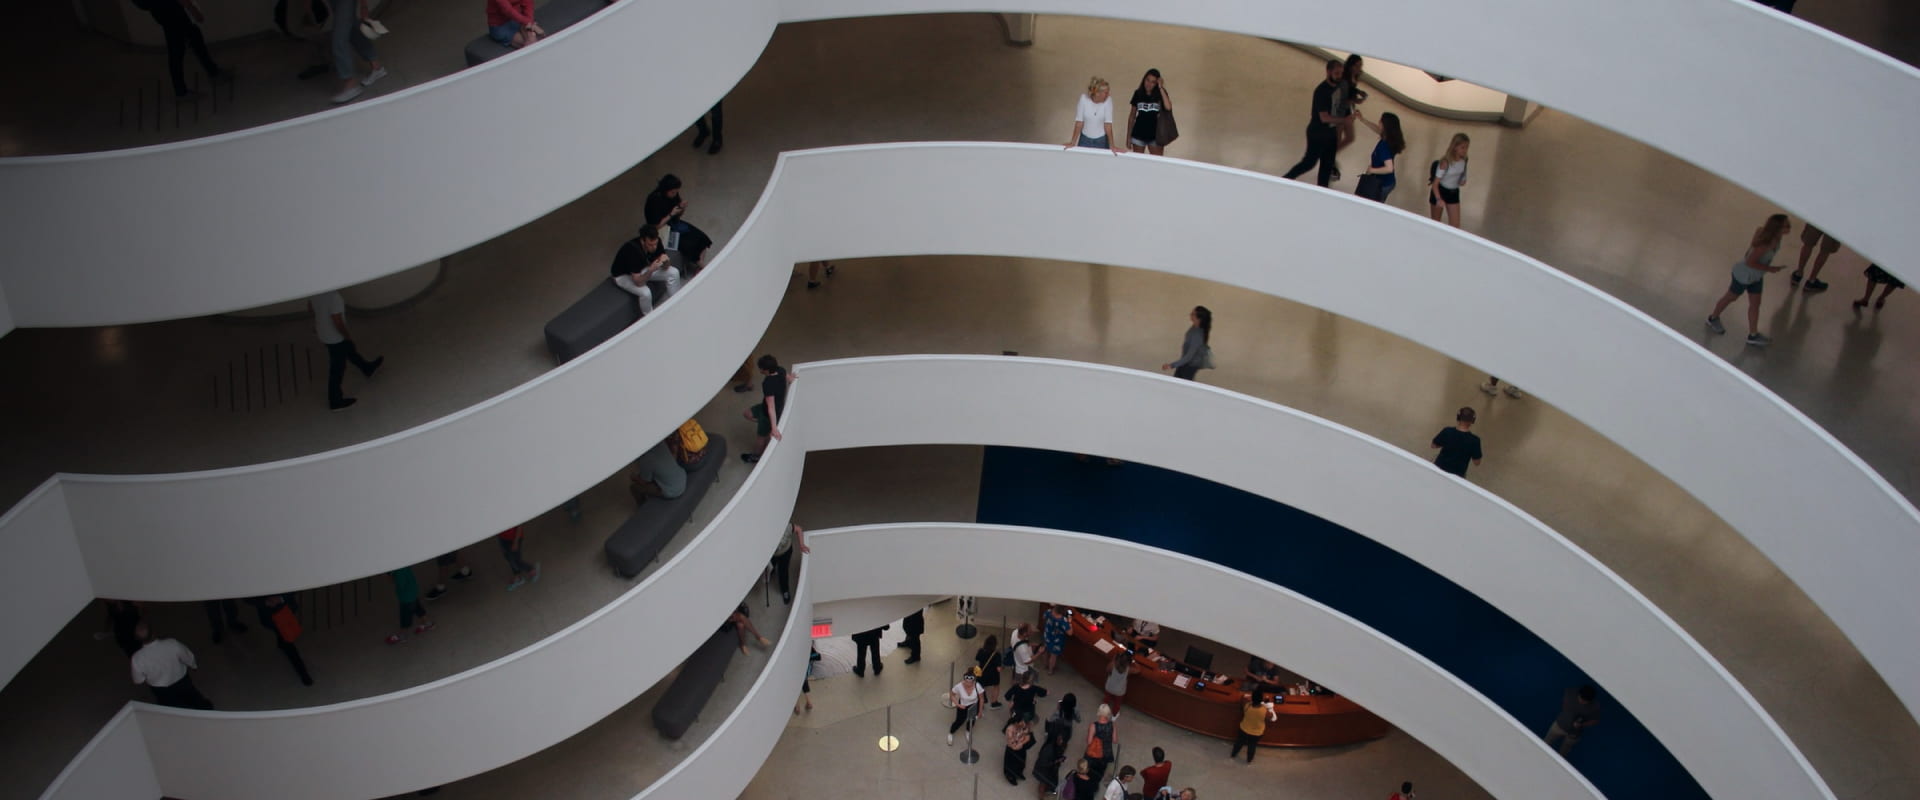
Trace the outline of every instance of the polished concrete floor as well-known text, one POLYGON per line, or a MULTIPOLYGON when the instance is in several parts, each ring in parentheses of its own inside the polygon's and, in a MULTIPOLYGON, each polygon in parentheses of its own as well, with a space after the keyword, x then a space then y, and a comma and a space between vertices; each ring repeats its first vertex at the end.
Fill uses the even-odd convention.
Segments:
MULTIPOLYGON (((1278 173, 1298 157, 1297 115, 1315 79, 1315 60, 1291 48, 1245 37, 1090 20, 1045 18, 1034 48, 1006 48, 996 20, 965 16, 841 21, 783 27, 760 65, 729 97, 728 151, 712 158, 676 143, 610 184, 543 219, 448 259, 444 284, 409 308, 354 322, 363 347, 392 361, 351 413, 328 415, 312 393, 243 413, 213 407, 207 387, 230 362, 272 344, 312 347, 308 323, 207 319, 108 329, 16 332, 0 340, 0 362, 14 379, 0 389, 0 495, 13 500, 54 471, 144 472, 242 464, 358 442, 424 422, 508 389, 551 366, 540 347, 539 326, 596 281, 660 171, 687 178, 696 221, 724 240, 746 215, 779 149, 913 138, 1049 141, 1064 136, 1067 101, 1089 71, 1125 77, 1145 66, 1110 54, 1147 52, 1187 98, 1177 156, 1278 173), (979 85, 1016 98, 1017 114, 978 114, 979 85), (835 101, 815 102, 818 85, 839 86, 835 101)), ((1192 303, 1215 308, 1220 351, 1235 358, 1205 380, 1320 414, 1417 451, 1459 404, 1479 406, 1490 458, 1474 479, 1558 528, 1661 605, 1731 669, 1779 721, 1843 798, 1865 797, 1920 780, 1920 730, 1824 615, 1740 537, 1668 480, 1544 402, 1480 396, 1477 370, 1379 330, 1283 301, 1188 279, 1109 267, 1024 260, 917 258, 851 262, 821 291, 794 289, 764 339, 786 361, 882 353, 1016 351, 1152 369, 1173 353, 1192 303)), ((1691 335, 1724 284, 1724 267, 1770 204, 1647 147, 1549 110, 1523 131, 1429 120, 1385 104, 1406 118, 1414 150, 1435 150, 1454 129, 1475 136, 1475 177, 1467 198, 1467 228, 1554 264, 1691 335)), ((1845 304, 1860 289, 1858 258, 1844 251, 1827 267, 1834 291, 1813 298, 1770 291, 1763 319, 1778 338, 1764 353, 1719 339, 1707 345, 1798 405, 1913 497, 1914 380, 1897 345, 1916 340, 1916 301, 1899 293, 1886 311, 1855 318, 1845 304)), ((562 571, 506 600, 466 586, 440 604, 473 603, 498 641, 383 651, 343 625, 335 656, 316 639, 309 656, 323 685, 302 691, 264 641, 235 655, 229 686, 208 679, 208 692, 226 707, 285 707, 386 691, 477 664, 566 624, 621 589, 591 561, 597 537, 592 506, 577 534, 551 513, 535 523, 539 546, 555 545, 562 571), (254 661, 260 678, 238 677, 254 661)), ((0 694, 0 709, 21 693, 59 699, 31 726, 8 723, 1 735, 32 727, 37 745, 18 752, 55 770, 128 692, 110 643, 79 649, 94 620, 84 617, 41 660, 99 668, 26 673, 0 694), (47 730, 80 733, 63 751, 47 730)), ((971 514, 971 475, 922 484, 971 514)), ((881 521, 885 500, 869 497, 834 510, 848 522, 881 521)), ((705 416, 735 425, 737 399, 723 390, 705 416)), ((484 542, 468 558, 498 575, 498 558, 484 542)), ((1361 759, 1321 758, 1328 770, 1368 770, 1361 759)), ((175 613, 181 627, 205 628, 191 607, 175 613)), ((1414 194, 1400 192, 1394 204, 1417 211, 1414 194)))

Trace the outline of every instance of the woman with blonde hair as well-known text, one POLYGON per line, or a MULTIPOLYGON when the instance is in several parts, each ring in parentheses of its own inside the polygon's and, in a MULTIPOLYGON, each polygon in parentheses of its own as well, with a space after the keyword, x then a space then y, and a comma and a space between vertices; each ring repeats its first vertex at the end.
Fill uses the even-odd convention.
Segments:
POLYGON ((1110 84, 1105 79, 1095 76, 1090 79, 1086 92, 1078 98, 1073 133, 1064 149, 1081 147, 1111 150, 1116 155, 1123 153, 1113 135, 1113 111, 1110 94, 1110 84))
POLYGON ((1726 330, 1719 317, 1721 312, 1741 294, 1748 295, 1748 310, 1747 317, 1749 333, 1745 344, 1763 347, 1770 343, 1770 338, 1757 331, 1764 275, 1780 271, 1785 266, 1772 264, 1781 243, 1792 227, 1787 215, 1776 213, 1767 218, 1766 222, 1755 230, 1743 259, 1733 266, 1731 282, 1728 290, 1716 303, 1706 322, 1707 328, 1715 334, 1723 334, 1726 330))
POLYGON ((1452 138, 1443 156, 1431 166, 1429 186, 1430 217, 1439 222, 1445 213, 1448 223, 1455 227, 1461 227, 1460 190, 1467 181, 1468 152, 1471 137, 1464 133, 1455 133, 1452 138))

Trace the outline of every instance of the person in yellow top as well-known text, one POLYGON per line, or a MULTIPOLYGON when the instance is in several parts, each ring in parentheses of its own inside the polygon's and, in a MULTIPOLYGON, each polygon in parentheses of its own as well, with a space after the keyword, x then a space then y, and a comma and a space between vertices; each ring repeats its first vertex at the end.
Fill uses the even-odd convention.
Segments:
POLYGON ((1229 758, 1236 758, 1244 745, 1247 751, 1246 762, 1251 763, 1260 740, 1264 734, 1268 721, 1277 721, 1277 712, 1262 690, 1256 689, 1248 697, 1247 703, 1243 707, 1243 714, 1237 737, 1229 758))

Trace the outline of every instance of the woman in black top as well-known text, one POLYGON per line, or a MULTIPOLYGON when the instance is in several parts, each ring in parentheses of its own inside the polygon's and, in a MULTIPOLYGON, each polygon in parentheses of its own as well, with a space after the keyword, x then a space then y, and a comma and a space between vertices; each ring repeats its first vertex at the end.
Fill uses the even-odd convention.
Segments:
POLYGON ((1100 798, 1098 776, 1092 774, 1088 760, 1082 759, 1077 762, 1075 770, 1067 779, 1073 783, 1073 797, 1077 800, 1084 798, 1100 798))
POLYGON ((1211 368, 1210 347, 1210 333, 1212 321, 1211 311, 1203 306, 1195 306, 1190 313, 1190 327, 1184 337, 1180 359, 1162 365, 1161 370, 1173 369, 1175 378, 1194 380, 1198 370, 1204 368, 1211 368))
POLYGON ((1000 681, 1003 653, 1001 653, 996 635, 989 635, 985 640, 982 647, 976 651, 976 664, 980 670, 978 685, 982 687, 991 706, 995 708, 1003 707, 999 694, 998 685, 1000 681))
POLYGON ((1130 100, 1131 108, 1127 127, 1131 152, 1164 155, 1164 146, 1159 140, 1159 118, 1162 111, 1171 112, 1170 98, 1166 92, 1160 72, 1156 69, 1148 69, 1130 100))
POLYGON ((1078 719, 1076 707, 1077 700, 1075 694, 1067 693, 1061 699, 1055 713, 1045 723, 1044 743, 1040 747, 1032 774, 1043 790, 1050 793, 1055 791, 1060 782, 1060 770, 1064 762, 1069 742, 1078 719))
POLYGON ((644 215, 646 225, 652 227, 667 226, 669 243, 681 253, 689 273, 697 273, 702 264, 705 253, 712 243, 711 238, 698 228, 683 220, 687 202, 681 194, 682 181, 672 174, 666 174, 658 182, 656 188, 645 200, 644 215))
POLYGON ((778 425, 790 384, 798 376, 790 375, 786 369, 780 366, 773 355, 767 354, 757 359, 756 366, 762 374, 763 401, 748 407, 742 415, 756 424, 757 443, 754 452, 740 454, 745 463, 757 463, 771 441, 782 438, 778 425))

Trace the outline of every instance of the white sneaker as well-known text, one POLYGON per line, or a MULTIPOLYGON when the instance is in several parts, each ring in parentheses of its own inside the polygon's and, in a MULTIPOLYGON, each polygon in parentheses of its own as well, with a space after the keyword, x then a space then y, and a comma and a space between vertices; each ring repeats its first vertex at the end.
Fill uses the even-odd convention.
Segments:
POLYGON ((952 733, 947 734, 947 743, 950 747, 954 741, 954 737, 952 733))
POLYGON ((332 96, 331 102, 335 104, 341 104, 349 102, 355 99, 363 94, 364 90, 361 86, 356 85, 347 88, 332 96))
POLYGON ((1491 382, 1481 384, 1478 388, 1481 392, 1489 396, 1495 396, 1498 390, 1495 384, 1491 382))
POLYGON ((388 70, 382 67, 375 70, 360 80, 360 86, 369 87, 388 75, 388 70))
POLYGON ((1523 396, 1521 391, 1517 389, 1518 388, 1509 382, 1504 388, 1505 393, 1511 398, 1518 399, 1523 396))

